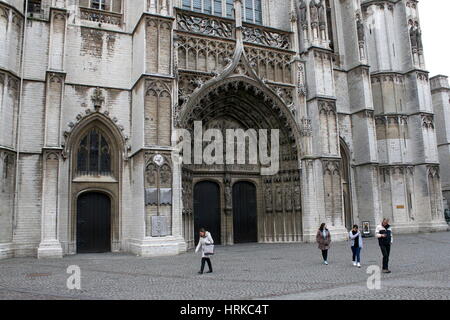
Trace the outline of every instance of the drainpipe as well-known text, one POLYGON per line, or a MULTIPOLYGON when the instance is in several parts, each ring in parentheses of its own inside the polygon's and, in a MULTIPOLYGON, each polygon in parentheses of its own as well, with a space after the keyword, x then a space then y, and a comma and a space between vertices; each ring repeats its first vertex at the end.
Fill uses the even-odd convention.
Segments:
POLYGON ((13 226, 12 235, 14 241, 14 236, 17 225, 18 200, 19 180, 19 162, 20 158, 21 126, 21 114, 23 102, 23 96, 24 74, 25 68, 24 64, 25 60, 25 52, 27 36, 28 9, 29 5, 29 1, 25 0, 25 5, 24 18, 22 44, 21 64, 21 68, 20 91, 17 118, 16 127, 17 125, 16 144, 16 159, 15 182, 14 200, 13 217, 13 226))

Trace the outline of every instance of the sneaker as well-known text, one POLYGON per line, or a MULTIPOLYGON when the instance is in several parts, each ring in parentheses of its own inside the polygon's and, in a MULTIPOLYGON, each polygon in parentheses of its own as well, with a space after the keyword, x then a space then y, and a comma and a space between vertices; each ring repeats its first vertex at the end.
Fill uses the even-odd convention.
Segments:
POLYGON ((357 266, 357 264, 354 260, 353 262, 353 266, 357 266))
POLYGON ((357 267, 360 268, 361 268, 361 264, 359 263, 357 263, 357 267))
POLYGON ((326 261, 324 261, 324 265, 328 265, 328 262, 326 261))
POLYGON ((206 273, 213 273, 213 271, 211 270, 206 273))
POLYGON ((203 272, 201 271, 199 271, 198 274, 203 274, 203 272))
POLYGON ((389 270, 383 270, 382 272, 388 274, 392 272, 389 270))

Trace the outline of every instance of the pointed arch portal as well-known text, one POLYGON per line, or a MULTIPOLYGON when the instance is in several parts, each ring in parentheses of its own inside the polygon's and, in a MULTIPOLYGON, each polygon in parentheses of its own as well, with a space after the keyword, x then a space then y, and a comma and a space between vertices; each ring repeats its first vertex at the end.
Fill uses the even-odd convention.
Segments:
MULTIPOLYGON (((265 129, 269 132, 274 129, 279 129, 279 171, 270 176, 262 176, 260 162, 255 165, 248 162, 249 146, 246 145, 246 164, 241 164, 183 165, 185 175, 192 177, 194 182, 209 179, 216 181, 220 188, 220 217, 212 227, 219 234, 213 235, 214 239, 220 238, 222 244, 231 244, 247 242, 278 242, 301 241, 302 237, 300 178, 300 137, 299 128, 292 113, 276 93, 259 80, 249 66, 244 54, 239 58, 233 63, 222 75, 206 83, 187 100, 175 113, 177 127, 194 131, 194 122, 201 121, 204 130, 212 128, 220 130, 226 138, 225 129, 259 130, 265 129), (260 198, 259 194, 265 194, 266 201, 260 198)), ((186 217, 184 230, 193 230, 188 224, 197 225, 194 218, 186 217)), ((200 207, 199 198, 195 198, 194 206, 200 207)), ((190 195, 190 191, 184 190, 183 195, 190 195)), ((183 189, 190 188, 186 184, 183 189)))

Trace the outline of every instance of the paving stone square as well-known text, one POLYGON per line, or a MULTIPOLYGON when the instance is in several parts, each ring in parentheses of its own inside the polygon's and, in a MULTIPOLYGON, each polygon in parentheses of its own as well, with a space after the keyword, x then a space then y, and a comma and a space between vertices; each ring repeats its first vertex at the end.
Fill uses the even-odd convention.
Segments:
POLYGON ((329 255, 330 266, 321 265, 321 254, 314 243, 285 244, 253 244, 217 247, 217 253, 213 258, 214 274, 197 275, 201 257, 191 252, 177 256, 154 258, 143 258, 125 254, 93 254, 69 256, 62 259, 40 260, 33 258, 17 258, 0 261, 0 299, 5 300, 17 299, 50 300, 80 299, 84 300, 97 299, 195 300, 276 299, 289 300, 318 299, 322 300, 345 299, 372 300, 421 299, 450 300, 450 232, 410 235, 396 235, 391 254, 391 274, 381 276, 381 290, 368 290, 367 285, 367 266, 381 264, 381 255, 376 238, 365 239, 362 255, 362 268, 353 268, 349 242, 333 242, 329 255), (67 285, 67 268, 73 265, 79 266, 81 271, 81 290, 68 290, 67 285))

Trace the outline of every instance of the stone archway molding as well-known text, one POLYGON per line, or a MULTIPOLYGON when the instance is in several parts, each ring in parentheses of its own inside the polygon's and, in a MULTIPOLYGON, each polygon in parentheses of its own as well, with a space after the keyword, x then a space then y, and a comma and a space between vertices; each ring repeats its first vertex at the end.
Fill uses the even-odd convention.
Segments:
POLYGON ((115 143, 122 156, 123 160, 128 159, 128 152, 131 148, 129 142, 129 138, 125 133, 124 135, 125 128, 118 123, 118 119, 114 117, 112 119, 108 110, 102 113, 98 111, 92 111, 88 108, 83 115, 83 113, 78 114, 75 121, 68 124, 68 130, 64 132, 63 157, 64 161, 68 157, 72 149, 77 138, 82 131, 93 122, 98 121, 108 128, 115 139, 115 143))
POLYGON ((284 124, 289 132, 290 138, 294 140, 298 159, 301 159, 301 138, 300 129, 291 111, 278 94, 271 88, 266 83, 263 79, 259 78, 246 56, 242 41, 237 41, 234 54, 229 64, 222 73, 207 81, 193 92, 187 101, 182 105, 176 107, 174 114, 176 127, 182 128, 186 125, 194 110, 201 108, 201 102, 211 93, 223 86, 242 83, 253 89, 255 93, 262 93, 264 97, 264 101, 274 109, 278 115, 280 122, 284 124))

